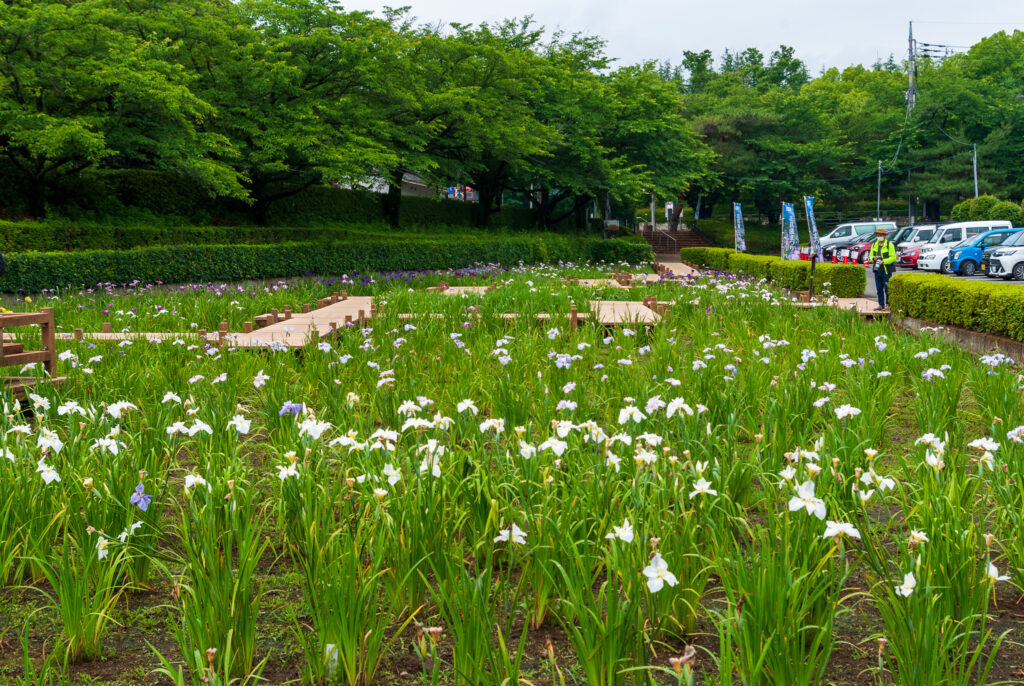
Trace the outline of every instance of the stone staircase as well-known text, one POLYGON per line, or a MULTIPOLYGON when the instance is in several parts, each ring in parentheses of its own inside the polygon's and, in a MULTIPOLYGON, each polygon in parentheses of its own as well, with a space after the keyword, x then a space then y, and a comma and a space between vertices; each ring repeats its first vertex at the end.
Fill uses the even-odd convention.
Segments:
POLYGON ((637 232, 650 244, 656 254, 674 254, 678 259, 679 249, 686 247, 711 247, 711 242, 701 233, 687 229, 668 231, 666 225, 658 224, 659 228, 652 231, 649 225, 642 225, 637 232))

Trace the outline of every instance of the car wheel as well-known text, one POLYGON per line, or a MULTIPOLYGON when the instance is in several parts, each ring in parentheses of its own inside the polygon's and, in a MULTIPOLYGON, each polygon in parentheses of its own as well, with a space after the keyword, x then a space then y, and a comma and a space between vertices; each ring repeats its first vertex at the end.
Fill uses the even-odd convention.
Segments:
POLYGON ((1012 278, 1015 280, 1024 281, 1024 262, 1016 264, 1012 271, 1012 278))
POLYGON ((944 274, 951 274, 952 270, 950 265, 950 261, 948 258, 944 258, 940 264, 939 271, 944 274))
POLYGON ((977 266, 972 260, 967 260, 961 264, 960 271, 961 274, 966 277, 973 277, 976 272, 977 266))

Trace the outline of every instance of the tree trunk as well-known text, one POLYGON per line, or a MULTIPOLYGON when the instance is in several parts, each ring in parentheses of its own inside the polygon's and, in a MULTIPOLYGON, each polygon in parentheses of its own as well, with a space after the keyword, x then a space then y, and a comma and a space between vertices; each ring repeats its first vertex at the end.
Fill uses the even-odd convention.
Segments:
POLYGON ((497 184, 487 181, 482 183, 478 183, 474 188, 479 194, 479 200, 477 210, 477 227, 485 227, 488 225, 489 219, 494 210, 494 204, 498 194, 497 184))
POLYGON ((41 219, 45 216, 46 210, 46 187, 44 182, 40 179, 32 179, 27 182, 27 195, 28 211, 29 215, 36 219, 41 219))
POLYGON ((253 195, 255 201, 252 208, 252 216, 255 224, 261 226, 265 226, 269 219, 269 212, 272 201, 265 193, 254 190, 253 195))
POLYGON ((681 191, 678 195, 675 204, 672 215, 668 219, 668 230, 673 231, 677 231, 679 226, 680 218, 685 205, 685 191, 681 191))

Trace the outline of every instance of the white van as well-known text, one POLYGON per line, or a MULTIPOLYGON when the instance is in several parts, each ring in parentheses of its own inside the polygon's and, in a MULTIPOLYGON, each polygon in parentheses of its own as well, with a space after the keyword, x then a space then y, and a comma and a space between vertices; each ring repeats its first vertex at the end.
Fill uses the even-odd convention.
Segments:
POLYGON ((852 243, 857 236, 867 236, 873 234, 879 227, 888 231, 893 231, 897 228, 895 222, 883 221, 875 221, 873 222, 859 222, 840 224, 831 232, 819 240, 822 248, 841 243, 852 243))
POLYGON ((937 229, 937 225, 933 224, 924 224, 917 226, 912 234, 904 239, 898 246, 900 252, 912 250, 921 246, 929 242, 937 229))
POLYGON ((974 237, 992 230, 1012 228, 1012 222, 1005 220, 991 220, 985 221, 956 222, 940 226, 933 234, 928 242, 921 246, 918 262, 918 268, 927 271, 941 271, 946 260, 951 247, 968 238, 974 237))

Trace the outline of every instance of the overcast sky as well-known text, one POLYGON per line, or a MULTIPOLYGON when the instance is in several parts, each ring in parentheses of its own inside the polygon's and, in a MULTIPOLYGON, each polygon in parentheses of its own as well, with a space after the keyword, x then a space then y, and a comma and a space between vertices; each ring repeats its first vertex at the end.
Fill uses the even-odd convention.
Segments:
POLYGON ((570 0, 392 0, 386 3, 363 0, 341 1, 347 9, 379 10, 384 4, 395 6, 411 5, 413 15, 426 23, 457 21, 476 23, 532 14, 545 28, 598 35, 607 41, 607 53, 625 64, 651 59, 667 59, 678 64, 683 50, 711 50, 717 59, 726 48, 736 51, 753 45, 767 55, 781 43, 795 47, 797 56, 805 61, 813 77, 825 66, 869 65, 892 54, 899 60, 906 56, 908 21, 913 19, 915 36, 921 42, 967 47, 982 37, 1001 30, 1024 29, 1024 2, 1018 0, 570 0))

